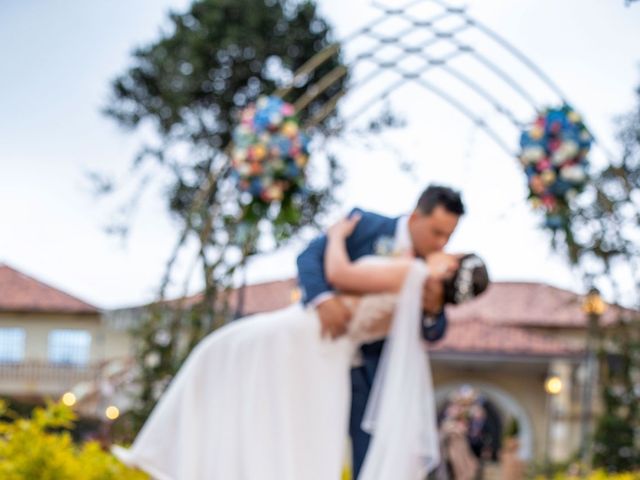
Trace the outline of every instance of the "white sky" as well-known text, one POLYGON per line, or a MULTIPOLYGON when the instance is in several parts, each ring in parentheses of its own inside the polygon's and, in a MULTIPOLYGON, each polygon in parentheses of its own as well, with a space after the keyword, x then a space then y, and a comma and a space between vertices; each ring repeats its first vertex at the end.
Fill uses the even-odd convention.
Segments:
MULTIPOLYGON (((99 112, 108 97, 110 80, 128 66, 132 48, 155 40, 169 8, 184 10, 187 0, 154 0, 87 2, 25 0, 20 2, 0 2, 0 58, 4 59, 0 77, 0 261, 104 308, 139 304, 152 300, 178 228, 167 216, 160 186, 154 186, 144 197, 126 245, 102 231, 110 221, 114 204, 94 199, 84 173, 97 169, 123 178, 142 137, 124 132, 99 112)), ((336 218, 355 205, 395 216, 409 210, 426 184, 433 181, 461 188, 469 211, 450 245, 450 251, 476 251, 486 259, 494 280, 534 280, 574 289, 582 288, 561 259, 551 253, 547 236, 537 228, 538 221, 525 202, 524 177, 514 159, 506 155, 467 119, 424 90, 414 86, 393 93, 390 104, 408 121, 408 128, 383 135, 397 153, 353 140, 336 146, 347 170, 347 183, 339 193, 340 203, 330 217, 336 218), (398 155, 416 165, 414 178, 397 172, 398 155)), ((518 0, 468 1, 469 13, 502 34, 553 78, 606 146, 615 152, 612 118, 633 106, 633 91, 640 81, 640 5, 624 6, 624 0, 518 0)), ((367 0, 320 0, 321 10, 335 26, 339 39, 354 30, 373 13, 367 0)), ((253 281, 287 277, 295 274, 294 260, 303 243, 299 242, 271 256, 252 261, 249 277, 253 281)), ((460 66, 524 118, 531 116, 502 85, 461 62, 460 66)), ((528 88, 539 102, 554 101, 554 97, 496 51, 487 53, 528 88)), ((463 101, 493 122, 498 116, 487 106, 462 96, 463 101)), ((516 149, 518 137, 507 126, 496 123, 502 136, 516 149)), ((374 90, 354 91, 345 108, 356 104, 374 90)))

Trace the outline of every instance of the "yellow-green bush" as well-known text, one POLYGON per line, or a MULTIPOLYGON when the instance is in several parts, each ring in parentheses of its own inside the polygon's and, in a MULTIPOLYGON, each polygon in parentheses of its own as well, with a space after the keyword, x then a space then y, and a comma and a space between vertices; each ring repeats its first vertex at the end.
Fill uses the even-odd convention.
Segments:
POLYGON ((352 478, 351 469, 347 466, 345 466, 343 470, 341 480, 351 480, 352 478))
POLYGON ((65 429, 72 427, 75 415, 71 409, 61 404, 50 404, 45 408, 35 408, 30 419, 14 417, 6 408, 6 404, 0 400, 0 417, 9 418, 9 421, 0 421, 0 479, 5 480, 148 480, 146 475, 126 467, 111 455, 102 450, 97 442, 88 442, 80 446, 74 444, 70 435, 65 429))
MULTIPOLYGON (((608 473, 602 470, 596 470, 588 476, 576 476, 564 474, 555 474, 552 478, 555 480, 640 480, 640 472, 608 473)), ((538 476, 536 480, 543 480, 547 477, 538 476)))

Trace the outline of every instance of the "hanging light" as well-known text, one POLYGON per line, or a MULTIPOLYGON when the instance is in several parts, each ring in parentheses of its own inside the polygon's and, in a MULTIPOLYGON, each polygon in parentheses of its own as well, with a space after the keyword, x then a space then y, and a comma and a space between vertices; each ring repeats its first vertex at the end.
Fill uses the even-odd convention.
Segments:
POLYGON ((584 312, 589 315, 602 315, 606 310, 607 306, 601 296, 599 291, 595 288, 592 288, 586 296, 582 307, 584 312))
POLYGON ((562 390, 563 384, 562 386, 562 381, 559 377, 554 375, 547 378, 544 386, 547 393, 551 395, 555 395, 559 394, 562 390))

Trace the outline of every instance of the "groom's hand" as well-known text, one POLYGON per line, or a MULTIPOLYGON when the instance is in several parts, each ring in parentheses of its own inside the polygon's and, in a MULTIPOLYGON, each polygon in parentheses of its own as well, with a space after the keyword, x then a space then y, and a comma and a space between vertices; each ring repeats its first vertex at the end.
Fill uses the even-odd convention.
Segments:
POLYGON ((343 302, 337 297, 331 297, 317 305, 316 309, 318 313, 321 324, 321 329, 323 338, 327 335, 334 339, 346 334, 348 324, 351 319, 351 312, 343 302))

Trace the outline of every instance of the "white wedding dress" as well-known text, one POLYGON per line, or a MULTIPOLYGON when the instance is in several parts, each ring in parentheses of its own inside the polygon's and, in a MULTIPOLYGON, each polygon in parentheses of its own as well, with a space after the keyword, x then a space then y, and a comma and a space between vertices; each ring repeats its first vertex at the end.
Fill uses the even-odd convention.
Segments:
POLYGON ((315 312, 300 305, 235 321, 211 334, 196 347, 152 413, 130 449, 114 447, 114 452, 124 463, 141 468, 157 480, 339 480, 346 455, 350 406, 350 369, 360 345, 388 334, 363 422, 363 428, 373 435, 359 480, 421 480, 439 461, 434 399, 430 369, 426 350, 419 334, 422 284, 427 273, 425 264, 417 259, 409 272, 400 295, 366 295, 355 311, 348 335, 337 340, 321 339, 319 321, 315 312), (393 312, 390 329, 387 321, 382 321, 385 311, 393 312))

